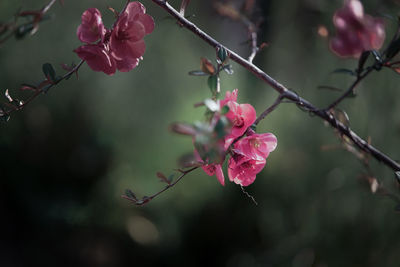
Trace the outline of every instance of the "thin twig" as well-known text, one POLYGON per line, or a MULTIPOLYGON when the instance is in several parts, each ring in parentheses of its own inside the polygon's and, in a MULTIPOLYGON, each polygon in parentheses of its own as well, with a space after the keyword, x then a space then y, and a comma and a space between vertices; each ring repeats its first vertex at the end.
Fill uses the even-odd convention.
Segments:
POLYGON ((140 206, 145 204, 147 203, 156 197, 169 189, 174 186, 185 176, 198 168, 198 166, 197 166, 184 171, 181 170, 181 174, 174 182, 169 184, 161 190, 154 194, 150 196, 145 196, 141 199, 140 200, 126 195, 122 195, 121 197, 130 201, 136 205, 140 206))
POLYGON ((269 107, 261 114, 257 118, 254 123, 256 126, 262 120, 269 114, 277 108, 280 103, 281 103, 284 98, 284 94, 280 94, 273 104, 269 107))
MULTIPOLYGON (((40 89, 37 89, 34 94, 31 95, 27 100, 23 101, 21 105, 15 106, 16 105, 11 106, 11 109, 7 110, 2 109, 2 113, 0 116, 9 116, 12 112, 23 109, 26 106, 42 93, 44 93, 44 91, 40 89)), ((63 80, 69 78, 72 74, 77 72, 84 62, 84 60, 81 60, 78 65, 77 65, 65 74, 58 80, 50 85, 47 89, 46 92, 59 83, 63 80)))
POLYGON ((371 73, 374 69, 375 68, 368 68, 363 74, 358 76, 357 78, 347 90, 338 98, 327 107, 326 110, 330 110, 334 108, 339 104, 346 98, 354 92, 354 90, 359 83, 371 73))

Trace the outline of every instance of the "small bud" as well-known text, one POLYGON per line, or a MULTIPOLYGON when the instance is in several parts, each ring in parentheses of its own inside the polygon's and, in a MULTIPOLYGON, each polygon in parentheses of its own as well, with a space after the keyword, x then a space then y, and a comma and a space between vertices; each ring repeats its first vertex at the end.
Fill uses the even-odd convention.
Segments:
POLYGON ((184 123, 172 123, 169 127, 170 130, 175 133, 179 134, 192 136, 196 135, 197 131, 196 130, 192 125, 184 123))

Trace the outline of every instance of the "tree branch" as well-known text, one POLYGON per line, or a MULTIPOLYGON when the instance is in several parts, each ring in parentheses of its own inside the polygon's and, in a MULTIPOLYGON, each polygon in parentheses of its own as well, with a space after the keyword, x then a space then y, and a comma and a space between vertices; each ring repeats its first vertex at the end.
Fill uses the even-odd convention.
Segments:
MULTIPOLYGON (((400 171, 400 164, 395 161, 368 143, 360 137, 347 126, 344 125, 334 117, 332 113, 326 110, 322 110, 317 108, 307 100, 299 96, 293 91, 288 89, 263 71, 255 65, 234 52, 224 47, 228 52, 230 58, 237 63, 249 71, 269 85, 281 95, 297 104, 300 107, 304 109, 326 121, 334 128, 354 142, 355 145, 360 149, 372 155, 377 160, 381 162, 395 171, 400 171)), ((214 39, 194 24, 182 16, 165 0, 150 0, 162 8, 179 22, 183 26, 214 48, 217 49, 224 46, 214 39)))

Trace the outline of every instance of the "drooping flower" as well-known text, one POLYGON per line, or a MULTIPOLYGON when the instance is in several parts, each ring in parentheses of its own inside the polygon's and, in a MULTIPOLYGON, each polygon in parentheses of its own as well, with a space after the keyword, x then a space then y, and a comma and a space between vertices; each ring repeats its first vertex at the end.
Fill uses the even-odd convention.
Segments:
POLYGON ((266 161, 263 157, 259 160, 252 159, 244 155, 239 154, 235 154, 229 159, 228 166, 228 174, 229 180, 235 183, 243 186, 247 186, 251 184, 255 181, 256 175, 265 167, 266 161))
POLYGON ((362 3, 358 0, 345 0, 344 7, 336 11, 334 15, 333 20, 336 30, 336 36, 330 40, 330 47, 333 52, 339 56, 344 57, 353 57, 358 58, 364 51, 380 49, 383 44, 385 37, 384 21, 382 19, 373 17, 364 13, 362 3))
POLYGON ((259 160, 264 159, 268 157, 270 152, 274 151, 277 145, 277 140, 276 136, 271 133, 265 133, 263 134, 253 134, 249 136, 243 138, 236 142, 234 146, 234 152, 255 160, 259 160))
POLYGON ((128 72, 137 66, 145 51, 145 44, 143 40, 144 36, 152 32, 154 28, 154 23, 153 18, 145 13, 145 7, 139 2, 130 2, 127 6, 125 10, 121 13, 112 30, 107 30, 102 23, 100 12, 95 8, 91 8, 85 11, 82 16, 82 24, 78 27, 77 34, 79 39, 83 42, 87 44, 74 50, 81 59, 85 60, 92 69, 96 71, 102 71, 110 76, 115 73, 116 69, 123 72, 128 72))
POLYGON ((137 66, 138 58, 142 57, 145 51, 145 44, 143 39, 145 35, 150 34, 154 29, 154 22, 151 16, 145 14, 145 7, 139 2, 130 2, 125 11, 119 18, 112 32, 110 40, 110 48, 111 48, 113 57, 118 61, 121 68, 117 68, 121 71, 128 71, 137 66))
POLYGON ((95 42, 100 39, 102 39, 106 31, 102 21, 101 14, 99 10, 95 8, 90 8, 84 12, 81 17, 82 22, 80 26, 78 27, 77 32, 78 37, 81 42, 86 43, 91 43, 95 42))

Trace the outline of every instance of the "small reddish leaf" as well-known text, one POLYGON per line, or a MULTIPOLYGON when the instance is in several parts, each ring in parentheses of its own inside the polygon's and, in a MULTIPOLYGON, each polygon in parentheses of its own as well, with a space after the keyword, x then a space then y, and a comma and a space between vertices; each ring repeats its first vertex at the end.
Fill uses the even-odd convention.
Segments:
POLYGON ((166 182, 164 183, 170 184, 171 182, 163 173, 159 172, 156 173, 156 174, 159 179, 163 182, 166 182))
POLYGON ((211 75, 213 75, 215 72, 215 68, 213 64, 207 59, 203 57, 201 59, 201 69, 202 71, 211 75))

